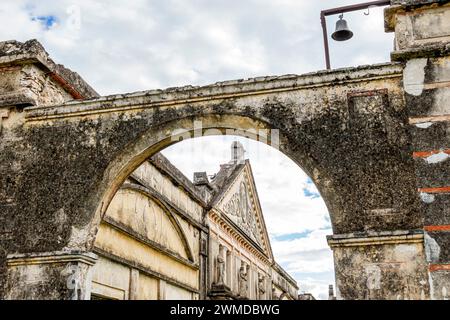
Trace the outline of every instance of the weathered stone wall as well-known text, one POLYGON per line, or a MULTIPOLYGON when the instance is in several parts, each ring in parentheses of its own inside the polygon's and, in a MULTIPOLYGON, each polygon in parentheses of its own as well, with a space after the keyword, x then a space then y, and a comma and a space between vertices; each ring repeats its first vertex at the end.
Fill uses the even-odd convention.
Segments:
POLYGON ((90 300, 90 290, 92 271, 91 266, 95 264, 97 257, 94 253, 86 253, 75 251, 54 251, 47 253, 19 254, 10 255, 8 261, 7 280, 3 289, 5 293, 3 299, 38 300, 47 299, 90 300))
POLYGON ((425 250, 430 275, 431 295, 432 299, 447 299, 450 286, 450 213, 448 205, 450 196, 449 137, 448 125, 450 110, 450 6, 449 1, 395 1, 398 6, 390 8, 387 12, 387 28, 395 32, 397 46, 391 57, 405 63, 403 82, 408 113, 418 189, 422 202, 424 216, 425 250))
POLYGON ((358 299, 375 299, 410 300, 429 299, 429 289, 427 269, 423 244, 423 233, 420 229, 414 232, 401 231, 393 232, 367 232, 355 236, 354 234, 329 236, 328 241, 334 253, 335 268, 337 291, 336 298, 349 300, 358 299))
MULTIPOLYGON (((172 143, 170 134, 179 129, 195 131, 195 121, 202 121, 203 129, 279 129, 280 150, 300 165, 316 184, 329 209, 333 227, 334 241, 351 234, 349 241, 365 241, 375 232, 392 235, 377 240, 378 244, 349 249, 345 245, 334 248, 338 268, 347 260, 354 270, 337 272, 338 285, 345 283, 339 290, 341 298, 367 298, 371 294, 372 272, 357 274, 361 267, 358 263, 374 263, 367 255, 372 253, 378 264, 389 264, 405 247, 407 252, 414 252, 418 262, 410 263, 411 258, 401 255, 414 277, 407 277, 403 268, 392 267, 389 272, 384 272, 376 297, 393 298, 391 283, 409 283, 402 297, 427 297, 427 276, 422 263, 421 241, 396 244, 391 238, 401 234, 419 234, 424 228, 425 214, 425 251, 429 264, 432 298, 444 298, 449 282, 447 203, 448 94, 448 1, 429 1, 397 0, 386 12, 386 28, 396 32, 396 44, 392 57, 397 63, 321 72, 299 76, 269 77, 220 83, 211 86, 178 88, 104 97, 88 101, 65 103, 59 106, 30 108, 22 112, 16 107, 24 104, 19 100, 4 112, 0 113, 3 124, 0 145, 0 200, 2 229, 0 235, 3 254, 47 252, 63 250, 91 250, 101 218, 116 191, 128 175, 147 158, 172 143), (362 289, 357 291, 346 290, 352 285, 362 289)), ((50 281, 41 288, 53 288, 50 281)), ((67 291, 60 291, 60 297, 67 297, 67 291)))
POLYGON ((450 213, 448 203, 450 198, 449 153, 448 125, 450 109, 450 57, 440 58, 423 58, 408 60, 404 74, 416 77, 416 83, 405 85, 406 95, 410 112, 410 119, 415 160, 418 185, 424 208, 424 221, 426 251, 429 264, 430 277, 433 287, 432 293, 434 299, 448 299, 450 284, 450 213))
MULTIPOLYGON (((57 65, 49 58, 48 54, 37 40, 31 40, 24 43, 13 41, 0 42, 0 137, 2 145, 15 141, 20 147, 8 155, 4 154, 8 159, 3 165, 7 171, 13 171, 18 169, 19 163, 13 159, 13 153, 20 153, 25 146, 20 143, 21 139, 13 133, 24 125, 24 118, 23 107, 28 106, 40 106, 58 104, 74 99, 91 98, 99 96, 77 73, 73 72, 61 65, 57 65)), ((18 183, 14 174, 8 177, 3 176, 0 180, 0 288, 4 287, 4 277, 6 273, 6 256, 9 252, 7 242, 11 239, 12 229, 12 222, 9 209, 16 205, 11 196, 13 186, 18 183)), ((0 298, 4 291, 0 289, 0 298)), ((2 152, 6 152, 1 146, 2 152)))
POLYGON ((106 97, 95 100, 48 108, 33 108, 24 112, 26 124, 5 132, 15 138, 2 141, 1 163, 17 163, 12 167, 2 166, 3 181, 8 182, 9 199, 12 204, 6 212, 11 228, 20 229, 22 234, 11 234, 9 252, 51 251, 66 248, 90 249, 103 210, 123 179, 145 159, 170 143, 170 134, 180 128, 194 130, 194 120, 202 120, 204 128, 264 129, 273 128, 280 130, 280 149, 303 168, 314 180, 328 205, 335 234, 368 230, 406 230, 422 228, 422 220, 407 130, 407 119, 401 86, 401 66, 394 64, 383 65, 323 72, 302 76, 277 77, 222 83, 202 88, 185 88, 106 97))
POLYGON ((59 84, 51 80, 50 76, 44 71, 33 64, 26 64, 24 65, 0 67, 0 72, 3 79, 5 79, 0 89, 0 105, 5 108, 19 104, 26 105, 41 105, 58 104, 73 99, 72 95, 64 90, 59 84))
POLYGON ((10 106, 14 106, 35 105, 33 106, 56 104, 75 99, 82 99, 98 97, 99 96, 77 73, 70 70, 61 65, 55 64, 48 54, 39 42, 35 40, 30 40, 23 43, 16 41, 6 41, 0 42, 0 72, 2 79, 0 86, 0 107, 10 106))

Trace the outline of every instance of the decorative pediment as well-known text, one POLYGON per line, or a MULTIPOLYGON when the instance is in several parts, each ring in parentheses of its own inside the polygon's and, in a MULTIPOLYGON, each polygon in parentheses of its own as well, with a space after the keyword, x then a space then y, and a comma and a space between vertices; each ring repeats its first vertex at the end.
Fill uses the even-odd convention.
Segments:
POLYGON ((252 203, 252 199, 250 198, 248 189, 247 185, 244 180, 237 184, 237 190, 233 190, 233 193, 228 201, 224 202, 221 208, 224 213, 243 231, 255 241, 261 245, 262 241, 258 227, 256 221, 255 213, 255 209, 252 203))
POLYGON ((250 166, 248 162, 242 167, 237 175, 232 175, 234 179, 228 183, 220 198, 216 202, 215 209, 232 221, 234 225, 238 228, 240 232, 244 234, 252 240, 265 252, 268 257, 271 257, 271 252, 270 245, 257 193, 250 166))

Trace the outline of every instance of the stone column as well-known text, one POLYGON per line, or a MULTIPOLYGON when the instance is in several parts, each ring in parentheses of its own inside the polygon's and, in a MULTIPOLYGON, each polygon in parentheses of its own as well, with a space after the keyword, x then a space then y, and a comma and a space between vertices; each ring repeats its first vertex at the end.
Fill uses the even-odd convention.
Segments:
POLYGON ((158 284, 158 300, 166 300, 166 281, 159 279, 158 284))
POLYGON ((393 60, 404 63, 403 83, 413 149, 413 155, 416 171, 418 194, 422 201, 424 217, 424 236, 432 299, 448 299, 450 294, 450 213, 449 209, 450 199, 450 37, 450 3, 446 1, 418 0, 391 0, 392 5, 385 12, 386 30, 395 32, 395 48, 391 55, 393 60))
POLYGON ((97 259, 96 255, 90 252, 70 251, 58 251, 54 252, 33 253, 25 254, 11 254, 7 256, 7 274, 5 295, 5 299, 32 300, 89 300, 91 292, 91 270, 97 259))
POLYGON ((388 299, 392 300, 401 299, 429 299, 429 291, 427 269, 423 244, 424 235, 422 230, 410 231, 375 232, 344 234, 328 236, 328 242, 333 251, 336 277, 336 295, 337 299, 353 300, 358 299, 388 299))
POLYGON ((209 278, 208 268, 209 270, 208 261, 208 242, 209 244, 208 234, 203 231, 200 231, 200 241, 199 270, 200 276, 199 274, 200 284, 200 300, 207 300, 207 293, 209 286, 209 278))
POLYGON ((138 293, 139 295, 139 279, 140 273, 138 269, 132 268, 131 267, 130 274, 129 293, 129 300, 138 300, 139 298, 138 293))

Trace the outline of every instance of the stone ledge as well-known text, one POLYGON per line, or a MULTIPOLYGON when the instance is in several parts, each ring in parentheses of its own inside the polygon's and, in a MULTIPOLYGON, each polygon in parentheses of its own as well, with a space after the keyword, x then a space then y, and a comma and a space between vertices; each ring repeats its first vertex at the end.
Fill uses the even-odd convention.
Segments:
POLYGON ((422 243, 424 240, 424 235, 423 230, 399 230, 397 231, 365 232, 333 235, 327 236, 327 242, 331 248, 340 247, 358 246, 379 245, 391 244, 408 243, 422 243))
POLYGON ((17 92, 12 92, 4 93, 0 94, 0 107, 9 106, 35 106, 37 103, 35 99, 25 92, 19 91, 15 91, 17 92))
POLYGON ((73 251, 56 251, 52 252, 33 253, 19 254, 9 254, 7 257, 7 263, 8 267, 17 266, 29 265, 44 264, 53 264, 60 263, 79 262, 84 263, 90 265, 94 265, 97 260, 97 255, 91 252, 73 251))
POLYGON ((412 47, 407 49, 395 51, 391 52, 391 60, 399 62, 404 62, 411 59, 420 58, 432 58, 446 56, 450 54, 450 44, 446 42, 433 42, 435 43, 424 44, 419 47, 412 47))
POLYGON ((449 0, 391 0, 391 5, 413 6, 427 5, 435 3, 442 4, 449 2, 449 0))
POLYGON ((235 300, 239 299, 239 296, 233 293, 231 289, 226 285, 220 285, 212 284, 212 286, 210 290, 208 295, 211 297, 215 300, 235 300))
POLYGON ((200 87, 189 86, 162 90, 153 90, 106 96, 90 100, 72 100, 59 105, 54 105, 26 108, 26 121, 35 121, 59 118, 74 117, 113 112, 120 112, 145 109, 145 108, 164 107, 186 104, 209 102, 216 100, 254 96, 264 94, 271 94, 294 91, 359 82, 377 79, 401 78, 403 73, 403 64, 394 62, 325 71, 300 75, 289 75, 277 77, 263 77, 244 80, 239 80, 213 84, 200 87))

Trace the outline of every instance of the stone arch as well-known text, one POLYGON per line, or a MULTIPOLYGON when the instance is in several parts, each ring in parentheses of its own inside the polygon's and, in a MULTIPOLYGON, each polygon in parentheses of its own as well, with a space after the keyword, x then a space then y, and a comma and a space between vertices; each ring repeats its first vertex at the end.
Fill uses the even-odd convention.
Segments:
MULTIPOLYGON (((320 164, 304 155, 296 153, 296 149, 289 137, 280 128, 254 117, 231 114, 211 114, 206 116, 196 117, 187 117, 164 123, 156 128, 151 128, 125 148, 120 156, 113 160, 106 171, 108 172, 101 184, 104 188, 91 223, 89 232, 91 236, 86 249, 90 249, 95 238, 96 229, 107 209, 108 205, 119 188, 128 176, 145 160, 168 146, 178 142, 170 140, 173 128, 180 129, 191 138, 195 138, 195 128, 194 121, 202 123, 202 134, 211 135, 226 134, 228 129, 236 135, 245 137, 271 145, 273 141, 261 139, 261 135, 252 129, 263 130, 280 130, 279 142, 275 141, 273 147, 277 148, 307 173, 315 184, 329 210, 332 225, 334 228, 334 221, 342 218, 336 217, 342 210, 338 209, 340 204, 334 201, 336 192, 333 188, 333 183, 326 175, 321 173, 320 164)), ((69 247, 77 244, 68 242, 69 247)))
MULTIPOLYGON (((449 5, 435 6, 438 1, 420 0, 392 0, 392 5, 385 11, 386 31, 396 33, 396 45, 391 56, 396 63, 320 72, 301 76, 291 75, 224 82, 200 88, 190 87, 113 96, 55 106, 38 107, 20 112, 24 104, 44 103, 44 98, 37 96, 31 100, 12 94, 23 90, 14 86, 6 91, 5 109, 0 118, 0 186, 0 204, 2 208, 0 270, 4 271, 8 259, 8 278, 23 274, 33 265, 48 262, 49 257, 64 266, 68 260, 82 264, 81 269, 92 263, 93 256, 67 254, 71 249, 88 250, 95 233, 95 227, 111 195, 130 170, 141 161, 141 157, 148 156, 168 145, 167 141, 155 139, 153 144, 139 151, 138 138, 145 131, 157 135, 158 124, 187 116, 200 117, 206 114, 233 114, 261 120, 281 128, 290 142, 284 152, 292 155, 309 175, 315 177, 314 169, 308 170, 308 161, 316 164, 321 177, 314 179, 334 218, 333 225, 334 236, 329 243, 335 250, 335 257, 341 258, 335 265, 346 264, 347 270, 337 270, 337 293, 345 299, 367 298, 367 290, 378 290, 374 296, 391 299, 399 297, 393 290, 405 287, 405 297, 418 299, 417 291, 423 291, 423 297, 429 297, 428 276, 434 298, 447 298, 444 290, 448 283, 448 254, 430 255, 425 261, 423 236, 425 228, 427 251, 432 251, 437 243, 445 249, 448 245, 448 223, 442 209, 448 198, 447 166, 424 162, 420 158, 446 147, 446 140, 438 136, 448 125, 448 108, 441 103, 445 97, 446 82, 440 81, 446 72, 448 29, 437 17, 449 11, 449 5), (374 270, 380 266, 381 287, 369 285, 364 270, 374 270), (434 200, 435 194, 445 194, 434 204, 420 202, 417 189, 434 200), (301 148, 306 138, 322 147, 301 148), (408 279, 403 273, 401 263, 407 266, 408 279), (333 144, 332 135, 341 135, 333 144), (412 260, 404 255, 413 251, 412 260), (125 120, 136 116, 133 124, 125 120), (129 150, 134 158, 124 155, 129 150), (418 19, 423 23, 412 23, 418 19)), ((4 272, 0 274, 0 297, 6 291, 9 298, 43 297, 73 298, 71 290, 59 290, 67 281, 63 272, 43 269, 52 279, 45 285, 37 287, 35 283, 12 282, 13 291, 2 288, 4 272)), ((84 84, 72 83, 59 76, 52 62, 39 54, 26 52, 28 62, 37 63, 51 74, 56 82, 75 98, 98 96, 84 84)), ((46 101, 52 103, 63 103, 59 93, 46 101)), ((17 62, 18 55, 11 59, 7 58, 3 63, 17 62)), ((27 91, 34 97, 36 92, 29 87, 27 91)))
MULTIPOLYGON (((418 196, 401 77, 402 68, 398 63, 324 72, 301 76, 294 75, 220 83, 211 86, 178 88, 104 97, 92 100, 69 102, 63 105, 29 108, 19 115, 23 125, 8 133, 13 139, 1 141, 2 152, 0 156, 5 164, 15 163, 2 178, 12 186, 8 190, 8 205, 6 215, 11 217, 11 230, 18 225, 22 233, 13 232, 6 251, 14 253, 90 251, 103 214, 116 191, 129 174, 148 157, 173 143, 170 133, 177 129, 194 130, 194 121, 202 121, 203 129, 217 129, 216 135, 228 129, 279 129, 279 149, 305 171, 316 185, 329 210, 334 234, 328 241, 334 250, 337 284, 340 294, 347 299, 362 297, 367 288, 362 265, 386 261, 386 279, 398 278, 405 284, 402 267, 397 270, 387 262, 401 259, 408 268, 416 270, 415 290, 428 292, 423 244, 423 223, 420 200, 418 196), (394 250, 398 243, 413 247, 418 258, 408 262, 400 250, 394 250)), ((387 284, 382 296, 391 297, 387 284)))

